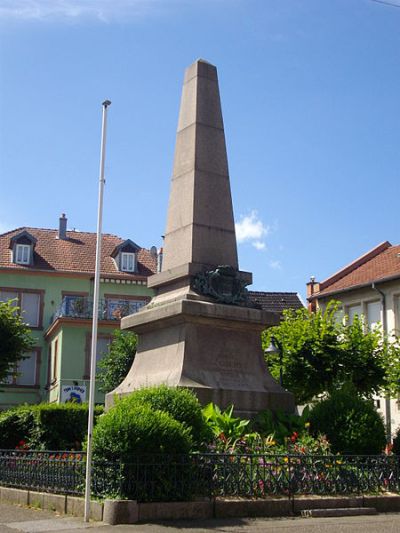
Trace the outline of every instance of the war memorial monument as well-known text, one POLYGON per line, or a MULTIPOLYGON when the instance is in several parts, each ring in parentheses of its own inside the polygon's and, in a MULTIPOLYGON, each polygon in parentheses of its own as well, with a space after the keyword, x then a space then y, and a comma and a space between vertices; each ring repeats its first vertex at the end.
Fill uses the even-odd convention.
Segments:
POLYGON ((282 388, 269 374, 263 357, 260 335, 263 329, 278 323, 278 315, 254 307, 248 300, 246 286, 252 284, 252 274, 239 270, 227 157, 216 67, 203 60, 198 60, 186 69, 180 109, 161 272, 148 278, 148 286, 154 289, 155 295, 149 304, 139 312, 122 319, 121 329, 135 331, 139 337, 137 353, 131 369, 123 382, 106 397, 106 406, 112 405, 114 395, 122 396, 144 387, 163 384, 173 387, 185 387, 193 390, 202 404, 213 402, 223 408, 233 403, 237 414, 251 417, 264 408, 294 411, 294 396, 282 388))

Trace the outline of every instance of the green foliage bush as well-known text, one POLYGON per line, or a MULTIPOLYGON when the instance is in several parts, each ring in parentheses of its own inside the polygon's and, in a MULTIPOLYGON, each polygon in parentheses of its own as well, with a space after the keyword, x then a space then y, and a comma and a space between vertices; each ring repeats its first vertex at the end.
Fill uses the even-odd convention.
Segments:
POLYGON ((132 408, 146 405, 150 407, 154 410, 162 411, 166 413, 189 429, 194 443, 198 445, 212 437, 202 414, 202 408, 195 394, 188 389, 169 387, 162 385, 155 387, 145 388, 132 393, 126 400, 132 408))
POLYGON ((99 371, 97 377, 99 384, 99 390, 103 392, 107 393, 115 389, 123 380, 129 371, 133 363, 136 354, 137 340, 137 336, 135 333, 118 330, 113 331, 113 339, 109 347, 108 352, 99 362, 99 371))
POLYGON ((154 410, 148 405, 133 405, 130 398, 124 398, 100 418, 93 432, 93 458, 100 461, 118 461, 128 463, 133 461, 137 455, 146 454, 157 454, 161 453, 174 454, 188 453, 192 446, 192 440, 189 429, 165 412, 154 410))
POLYGON ((5 302, 0 301, 0 383, 4 383, 7 378, 15 373, 16 365, 20 360, 25 358, 25 353, 31 350, 34 344, 30 329, 24 324, 23 317, 18 313, 19 309, 16 305, 16 300, 10 300, 5 302))
POLYGON ((372 401, 361 398, 351 389, 345 389, 331 393, 329 397, 315 405, 310 414, 311 432, 315 435, 319 433, 326 435, 334 453, 363 454, 380 454, 385 446, 385 430, 382 418, 376 410, 372 401))
POLYGON ((166 412, 155 410, 148 404, 134 405, 130 398, 124 398, 99 419, 93 433, 93 449, 94 469, 100 469, 105 483, 101 490, 102 496, 136 499, 143 501, 181 500, 190 499, 191 466, 188 461, 182 461, 182 454, 189 454, 193 444, 189 428, 176 420, 166 412), (174 478, 182 479, 182 484, 174 484, 174 478), (162 459, 153 456, 159 454, 165 454, 162 459), (150 478, 152 483, 145 483, 150 478), (188 487, 184 486, 187 479, 188 487))
POLYGON ((288 413, 278 410, 274 412, 269 410, 262 411, 258 414, 253 423, 253 428, 262 435, 273 435, 275 441, 279 444, 284 444, 288 438, 290 438, 294 433, 301 434, 307 429, 310 416, 310 411, 308 406, 306 406, 301 415, 288 413))
MULTIPOLYGON (((59 450, 82 449, 82 443, 86 436, 88 419, 88 404, 39 404, 37 405, 23 405, 0 413, 0 448, 14 449, 23 440, 30 449, 43 450, 59 450)), ((103 408, 100 406, 95 408, 95 418, 103 412, 103 408)))
POLYGON ((15 408, 0 412, 0 449, 15 449, 21 441, 27 441, 30 434, 34 426, 34 414, 32 406, 21 405, 15 408))
POLYGON ((219 407, 212 403, 210 403, 203 408, 203 415, 212 432, 215 437, 223 436, 223 438, 233 442, 243 436, 250 420, 243 419, 233 416, 233 412, 234 406, 232 405, 228 407, 224 412, 219 407))

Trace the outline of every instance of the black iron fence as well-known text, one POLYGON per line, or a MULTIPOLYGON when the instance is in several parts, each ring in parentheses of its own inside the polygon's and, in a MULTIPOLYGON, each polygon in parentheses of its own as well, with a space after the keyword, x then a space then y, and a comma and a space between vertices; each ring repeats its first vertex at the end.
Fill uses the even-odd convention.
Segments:
POLYGON ((0 485, 37 490, 46 492, 79 495, 84 491, 85 471, 85 456, 84 452, 59 451, 4 450, 0 450, 0 485))
MULTIPOLYGON (((110 496, 131 498, 140 501, 159 501, 188 500, 198 496, 210 497, 220 496, 263 497, 274 495, 293 496, 303 494, 336 495, 393 492, 400 492, 400 458, 396 456, 352 456, 209 454, 200 453, 180 456, 161 455, 141 456, 128 464, 117 462, 93 462, 92 493, 98 497, 110 496)), ((80 495, 84 493, 85 469, 85 452, 64 452, 0 450, 0 485, 25 488, 49 492, 80 495)))

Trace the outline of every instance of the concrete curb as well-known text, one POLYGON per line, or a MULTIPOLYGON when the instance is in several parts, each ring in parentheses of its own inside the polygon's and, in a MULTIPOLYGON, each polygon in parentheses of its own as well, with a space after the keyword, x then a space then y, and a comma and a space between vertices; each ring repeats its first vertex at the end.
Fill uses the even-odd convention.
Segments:
MULTIPOLYGON (((84 499, 79 497, 40 492, 24 489, 20 489, 5 487, 0 487, 0 502, 4 502, 29 506, 33 507, 57 512, 60 514, 69 514, 79 517, 84 517, 84 499)), ((103 521, 103 503, 91 500, 90 505, 90 518, 96 521, 103 521)))
MULTIPOLYGON (((370 495, 352 497, 336 496, 298 496, 292 499, 286 498, 274 498, 250 500, 242 498, 217 499, 185 502, 156 502, 138 503, 133 500, 107 500, 103 503, 91 500, 90 518, 96 521, 104 521, 112 525, 121 524, 130 524, 140 522, 151 522, 162 520, 255 517, 280 517, 300 515, 303 510, 351 508, 374 508, 379 512, 400 512, 400 495, 394 494, 370 495)), ((84 514, 84 499, 79 497, 61 495, 4 487, 0 487, 0 501, 56 511, 61 514, 69 514, 82 518, 84 514)))

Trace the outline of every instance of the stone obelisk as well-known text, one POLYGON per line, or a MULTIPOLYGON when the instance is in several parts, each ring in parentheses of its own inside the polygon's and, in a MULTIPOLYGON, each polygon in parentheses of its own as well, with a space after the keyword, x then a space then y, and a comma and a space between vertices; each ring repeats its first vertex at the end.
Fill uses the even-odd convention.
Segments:
POLYGON ((278 323, 278 315, 251 307, 247 302, 245 286, 252 282, 252 275, 239 269, 224 131, 216 67, 203 60, 199 60, 186 69, 179 118, 175 154, 161 272, 149 278, 147 286, 155 288, 155 296, 143 310, 122 319, 121 328, 135 331, 139 336, 138 350, 133 366, 120 386, 106 396, 106 406, 112 405, 114 395, 126 395, 139 388, 160 384, 191 388, 203 404, 212 401, 223 408, 233 403, 237 413, 251 417, 264 408, 292 411, 294 407, 293 395, 285 390, 270 376, 263 358, 260 334, 267 327, 278 323))

